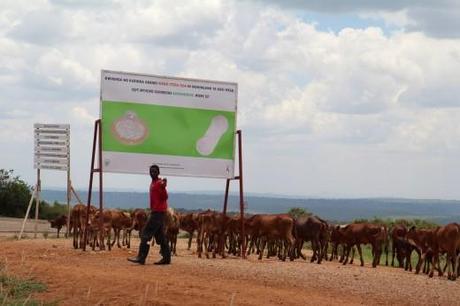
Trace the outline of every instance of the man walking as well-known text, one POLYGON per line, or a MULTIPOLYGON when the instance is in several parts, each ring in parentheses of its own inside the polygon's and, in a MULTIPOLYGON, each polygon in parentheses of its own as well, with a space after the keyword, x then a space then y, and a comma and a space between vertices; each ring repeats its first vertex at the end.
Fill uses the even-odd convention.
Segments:
POLYGON ((154 264, 159 265, 171 264, 171 255, 168 242, 165 233, 165 229, 166 211, 168 207, 167 201, 168 195, 166 188, 167 180, 159 178, 160 171, 158 165, 152 165, 150 168, 150 175, 152 179, 150 186, 150 205, 151 213, 146 224, 142 230, 141 236, 141 240, 137 257, 128 258, 129 261, 140 264, 145 264, 145 261, 149 252, 150 246, 148 243, 154 236, 156 241, 160 246, 160 254, 162 255, 162 259, 154 264))

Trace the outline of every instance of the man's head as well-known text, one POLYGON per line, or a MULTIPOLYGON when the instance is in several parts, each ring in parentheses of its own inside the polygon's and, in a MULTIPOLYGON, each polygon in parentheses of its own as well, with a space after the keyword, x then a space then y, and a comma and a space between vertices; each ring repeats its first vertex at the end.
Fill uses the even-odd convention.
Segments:
POLYGON ((158 166, 155 164, 154 164, 150 166, 150 175, 152 179, 157 179, 159 174, 160 174, 160 170, 158 166))

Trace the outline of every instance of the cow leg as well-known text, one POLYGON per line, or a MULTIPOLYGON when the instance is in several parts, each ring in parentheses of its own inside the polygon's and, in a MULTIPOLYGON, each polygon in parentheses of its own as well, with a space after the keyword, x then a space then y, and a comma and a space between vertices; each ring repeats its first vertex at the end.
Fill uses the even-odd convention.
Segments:
POLYGON ((260 260, 262 259, 265 246, 266 242, 267 239, 263 237, 261 237, 259 243, 261 244, 260 247, 259 251, 259 255, 258 259, 260 260))
MULTIPOLYGON (((288 255, 288 253, 290 249, 290 242, 287 240, 286 239, 283 243, 284 251, 283 257, 283 261, 285 261, 288 255)), ((290 256, 291 260, 293 260, 292 256, 290 256)))
POLYGON ((202 254, 201 256, 202 250, 202 240, 201 235, 202 230, 200 229, 199 228, 197 235, 197 253, 199 258, 201 258, 202 254))
POLYGON ((212 258, 216 258, 216 253, 220 251, 219 249, 220 247, 220 237, 216 234, 214 234, 213 237, 212 249, 212 258))
POLYGON ((177 232, 174 236, 174 255, 177 256, 176 248, 177 244, 177 238, 178 234, 177 232))
POLYGON ((447 262, 449 266, 448 269, 448 279, 454 281, 456 278, 456 272, 455 274, 456 268, 455 262, 456 258, 455 251, 453 252, 449 252, 447 253, 446 264, 447 262))
POLYGON ((301 239, 300 238, 299 243, 297 247, 298 254, 301 258, 302 256, 302 259, 306 260, 306 256, 302 253, 302 250, 304 241, 305 240, 301 239))
POLYGON ((381 244, 378 242, 376 242, 373 246, 372 244, 373 256, 373 262, 372 264, 373 268, 378 267, 376 266, 380 264, 381 254, 382 253, 381 244))
POLYGON ((111 247, 110 241, 111 243, 111 229, 109 229, 107 233, 107 239, 108 249, 110 252, 112 245, 111 247))
POLYGON ((384 244, 385 252, 385 265, 388 266, 388 262, 389 246, 389 241, 387 236, 386 236, 384 244))
POLYGON ((329 260, 332 261, 333 261, 334 258, 337 258, 338 260, 338 243, 336 242, 334 243, 332 243, 332 248, 331 255, 329 260))
POLYGON ((431 266, 429 274, 429 277, 432 278, 434 274, 434 268, 436 265, 436 264, 439 260, 439 252, 435 251, 431 259, 431 266))
POLYGON ((97 237, 97 233, 93 233, 93 241, 92 250, 95 251, 97 237))
MULTIPOLYGON (((117 236, 117 244, 118 248, 121 248, 122 247, 120 243, 120 235, 122 230, 121 229, 117 229, 118 233, 116 234, 117 236)), ((122 239, 123 241, 123 236, 122 239)))
POLYGON ((311 244, 312 252, 313 252, 312 256, 310 260, 311 263, 315 261, 317 257, 317 244, 314 238, 311 239, 311 244))
POLYGON ((267 243, 267 257, 265 258, 269 259, 269 257, 273 255, 274 244, 273 240, 268 240, 267 243))
POLYGON ((328 261, 328 256, 329 244, 328 240, 325 240, 324 244, 323 255, 323 259, 326 261, 328 261))
POLYGON ((345 260, 346 256, 347 245, 343 244, 341 246, 341 256, 339 261, 340 263, 341 261, 342 265, 345 260))
POLYGON ((392 257, 391 266, 394 267, 394 260, 397 249, 394 243, 394 239, 392 245, 392 257))
POLYGON ((204 245, 205 255, 208 260, 209 258, 209 247, 211 246, 212 240, 211 234, 209 232, 204 234, 204 240, 203 238, 204 245))
POLYGON ((323 249, 323 244, 322 244, 320 239, 318 239, 317 244, 317 249, 318 255, 317 253, 318 258, 317 263, 320 264, 321 264, 324 254, 323 249))
POLYGON ((112 248, 115 244, 116 241, 117 243, 117 236, 118 238, 117 232, 118 234, 118 229, 114 229, 114 239, 113 241, 109 240, 108 240, 107 244, 111 246, 112 248))
POLYGON ((193 235, 193 231, 191 232, 189 232, 188 246, 187 250, 190 250, 191 248, 192 241, 193 235))
POLYGON ((364 261, 363 259, 361 245, 359 243, 356 245, 360 258, 361 266, 364 266, 364 261))
POLYGON ((420 270, 422 265, 424 265, 423 273, 425 273, 425 266, 424 264, 426 256, 426 252, 421 253, 420 251, 419 254, 419 259, 417 263, 416 268, 415 274, 419 274, 420 270))
POLYGON ((344 258, 342 264, 345 265, 347 264, 349 256, 350 250, 353 247, 347 244, 348 245, 344 246, 344 258))
POLYGON ((72 237, 73 235, 73 245, 74 249, 77 249, 78 247, 77 231, 75 228, 73 231, 72 237))
MULTIPOLYGON (((355 256, 356 249, 353 245, 351 248, 351 257, 350 264, 353 264, 355 256)), ((348 254, 347 257, 348 259, 348 254)))

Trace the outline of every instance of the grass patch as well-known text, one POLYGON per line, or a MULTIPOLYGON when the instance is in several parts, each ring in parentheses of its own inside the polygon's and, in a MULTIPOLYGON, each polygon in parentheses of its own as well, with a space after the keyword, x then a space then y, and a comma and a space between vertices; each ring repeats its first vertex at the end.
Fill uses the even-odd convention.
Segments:
POLYGON ((37 292, 42 292, 46 290, 46 285, 42 283, 32 279, 20 279, 9 275, 4 272, 0 274, 0 301, 1 305, 54 305, 57 303, 45 304, 31 299, 31 294, 37 292))
POLYGON ((54 306, 59 304, 56 302, 47 302, 37 301, 31 298, 33 293, 42 292, 46 290, 47 286, 31 277, 23 278, 11 274, 8 269, 7 258, 5 257, 4 261, 0 261, 0 306, 9 305, 39 305, 54 306))

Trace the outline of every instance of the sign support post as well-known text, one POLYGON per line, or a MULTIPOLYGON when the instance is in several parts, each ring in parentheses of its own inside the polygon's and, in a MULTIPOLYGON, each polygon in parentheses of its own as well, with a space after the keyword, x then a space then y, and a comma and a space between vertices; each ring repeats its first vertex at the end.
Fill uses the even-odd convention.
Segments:
POLYGON ((103 182, 102 159, 102 133, 101 120, 99 119, 95 121, 93 143, 92 153, 90 174, 86 215, 84 234, 83 247, 83 251, 86 251, 87 237, 89 218, 91 203, 92 192, 93 178, 95 172, 99 172, 99 208, 101 216, 99 225, 100 229, 101 241, 101 247, 103 242, 103 233, 102 229, 103 225, 102 223, 103 219, 103 182), (96 149, 98 152, 98 160, 99 168, 95 168, 96 149), (97 149, 95 148, 97 143, 97 149))
POLYGON ((37 189, 37 185, 35 185, 33 190, 32 193, 28 206, 26 212, 21 228, 18 238, 19 241, 22 237, 26 222, 27 219, 29 215, 32 205, 33 201, 34 201, 37 189))
POLYGON ((40 169, 37 169, 37 182, 36 197, 35 216, 34 234, 34 238, 37 238, 38 224, 39 207, 40 201, 41 182, 40 177, 40 169))
POLYGON ((240 211, 240 218, 241 244, 240 255, 244 260, 246 257, 246 240, 244 218, 244 201, 243 182, 242 147, 242 131, 238 129, 236 133, 238 138, 238 164, 239 168, 238 176, 231 178, 226 179, 226 183, 223 212, 223 215, 226 216, 227 210, 230 180, 239 180, 239 195, 240 203, 239 201, 240 211))

